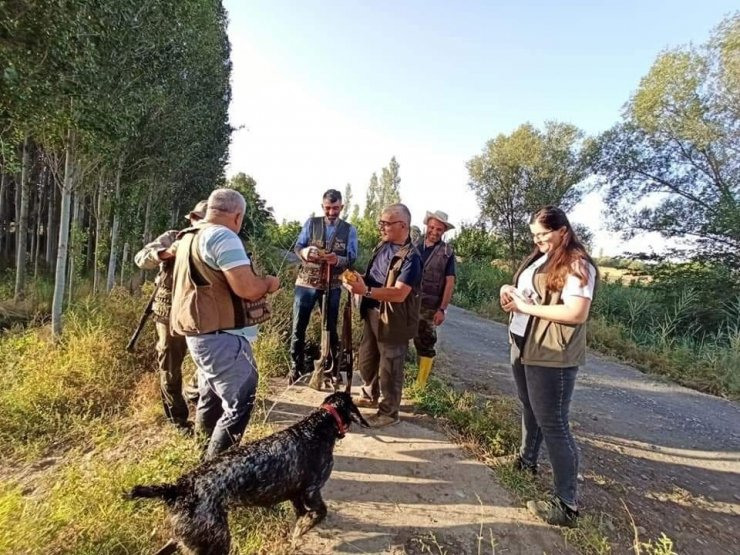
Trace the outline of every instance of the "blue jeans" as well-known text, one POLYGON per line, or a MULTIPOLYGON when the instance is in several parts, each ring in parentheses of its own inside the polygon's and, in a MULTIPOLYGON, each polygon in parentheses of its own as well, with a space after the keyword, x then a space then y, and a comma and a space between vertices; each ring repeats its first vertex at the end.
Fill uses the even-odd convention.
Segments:
POLYGON ((519 454, 523 462, 528 465, 536 465, 543 438, 546 444, 553 471, 555 494, 567 505, 577 511, 577 480, 579 459, 577 447, 569 427, 569 409, 575 384, 578 367, 555 368, 525 365, 520 360, 520 345, 515 341, 511 348, 511 359, 513 374, 522 408, 522 441, 519 454))
POLYGON ((196 431, 206 434, 208 441, 205 458, 211 458, 235 444, 238 444, 247 425, 253 408, 258 379, 256 365, 249 342, 243 337, 221 332, 196 336, 188 336, 186 340, 192 357, 197 367, 199 395, 195 421, 196 431))
MULTIPOLYGON (((302 374, 304 367, 304 351, 306 330, 314 307, 318 301, 320 307, 323 300, 324 291, 308 287, 295 285, 293 312, 293 322, 291 344, 291 355, 294 370, 302 374)), ((337 324, 342 288, 335 288, 330 290, 328 301, 328 326, 330 333, 330 341, 332 352, 336 357, 339 340, 337 330, 337 324)))

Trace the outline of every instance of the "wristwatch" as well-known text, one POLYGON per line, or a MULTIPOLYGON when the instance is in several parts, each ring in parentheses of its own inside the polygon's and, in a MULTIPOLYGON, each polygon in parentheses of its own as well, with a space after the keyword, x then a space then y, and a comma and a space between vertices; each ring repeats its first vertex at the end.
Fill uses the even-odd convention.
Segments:
POLYGON ((367 287, 367 288, 364 294, 364 297, 370 298, 372 287, 367 287))
POLYGON ((440 307, 438 310, 442 312, 444 313, 442 314, 446 314, 446 310, 448 309, 440 307))

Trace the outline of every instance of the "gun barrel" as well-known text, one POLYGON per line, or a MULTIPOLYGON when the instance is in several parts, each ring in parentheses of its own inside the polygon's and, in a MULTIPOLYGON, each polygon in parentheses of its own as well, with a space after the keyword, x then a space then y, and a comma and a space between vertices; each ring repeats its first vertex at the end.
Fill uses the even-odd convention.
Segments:
POLYGON ((138 324, 131 337, 126 347, 126 352, 133 352, 135 349, 135 345, 149 317, 153 311, 153 304, 160 286, 157 284, 151 295, 142 315, 139 320, 138 324))

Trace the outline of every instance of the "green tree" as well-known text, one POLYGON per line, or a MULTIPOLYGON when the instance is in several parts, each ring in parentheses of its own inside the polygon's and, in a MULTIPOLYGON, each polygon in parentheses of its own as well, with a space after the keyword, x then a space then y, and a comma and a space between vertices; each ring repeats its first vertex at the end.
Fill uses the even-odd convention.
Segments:
POLYGON ((469 185, 476 195, 482 221, 490 226, 490 230, 499 236, 506 246, 505 255, 513 267, 525 252, 529 250, 531 243, 527 226, 530 215, 543 205, 555 204, 567 211, 582 198, 582 188, 577 186, 586 176, 586 165, 583 153, 583 133, 573 125, 548 121, 543 132, 528 124, 522 125, 510 135, 501 135, 487 142, 481 154, 474 157, 467 163, 470 180, 469 185))
POLYGON ((347 182, 343 196, 343 203, 344 207, 340 217, 346 220, 350 216, 353 197, 351 184, 347 182))
POLYGON ((740 269, 740 121, 740 12, 722 22, 707 43, 699 47, 678 47, 661 53, 626 106, 622 120, 599 137, 592 147, 592 169, 605 182, 607 204, 613 226, 629 236, 641 231, 657 231, 667 238, 694 238, 696 246, 695 256, 717 260, 740 269))
POLYGON ((0 189, 4 246, 9 246, 7 230, 27 230, 31 241, 16 241, 17 282, 21 293, 27 256, 45 252, 48 262, 56 252, 52 330, 59 336, 67 275, 76 276, 87 266, 99 271, 107 249, 108 287, 113 285, 121 249, 135 237, 147 236, 150 225, 179 224, 181 214, 222 180, 231 129, 228 122, 230 64, 225 12, 219 0, 143 1, 137 0, 58 0, 37 2, 3 2, 0 19, 0 161, 0 189), (54 177, 39 179, 29 191, 29 175, 54 177), (73 272, 67 271, 71 248, 75 262, 73 272), (17 194, 10 196, 9 185, 12 181, 17 194), (7 179, 18 172, 22 178, 7 179), (16 214, 14 222, 5 215, 16 214), (24 165, 33 171, 21 172, 24 165), (39 249, 41 238, 47 245, 39 249))
POLYGON ((454 238, 449 241, 454 249, 456 255, 466 262, 471 261, 484 261, 489 262, 494 259, 502 256, 505 251, 505 244, 489 231, 484 223, 479 222, 474 224, 462 224, 454 238))
POLYGON ((365 205, 362 218, 371 221, 375 221, 378 219, 380 212, 380 207, 378 203, 378 199, 380 192, 380 187, 378 181, 377 174, 373 173, 370 180, 366 194, 365 205))
POLYGON ((242 173, 238 173, 229 180, 228 187, 237 190, 244 196, 246 203, 246 208, 244 217, 240 234, 250 240, 267 235, 268 227, 277 225, 273 213, 273 209, 267 206, 265 201, 259 194, 256 189, 256 182, 252 177, 242 173))
POLYGON ((377 199, 378 204, 381 209, 388 205, 401 202, 400 189, 400 185, 401 179, 399 173, 400 166, 394 157, 392 157, 388 166, 382 169, 381 174, 378 198, 377 199))

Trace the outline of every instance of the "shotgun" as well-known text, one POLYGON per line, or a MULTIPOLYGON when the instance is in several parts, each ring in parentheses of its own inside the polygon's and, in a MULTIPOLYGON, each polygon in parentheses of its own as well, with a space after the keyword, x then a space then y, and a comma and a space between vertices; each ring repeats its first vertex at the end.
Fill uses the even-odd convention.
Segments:
POLYGON ((134 351, 136 342, 153 310, 153 303, 160 287, 157 283, 151 295, 142 315, 141 316, 137 326, 126 347, 126 351, 130 353, 134 351))
POLYGON ((331 349, 330 334, 328 321, 329 299, 332 267, 325 263, 326 269, 325 288, 322 300, 322 307, 321 311, 322 321, 321 344, 321 357, 319 361, 315 361, 314 366, 314 370, 308 383, 309 387, 320 391, 323 386, 331 386, 336 370, 337 361, 334 360, 334 354, 331 349))
POLYGON ((341 353, 338 368, 338 377, 341 376, 340 369, 346 373, 346 379, 345 392, 350 394, 352 385, 354 357, 352 339, 352 309, 353 295, 351 291, 348 291, 348 297, 343 312, 342 332, 340 340, 341 346, 341 353))

